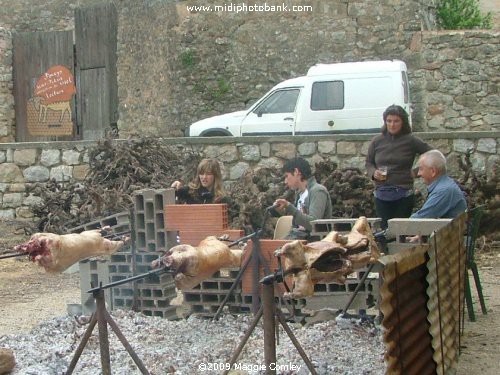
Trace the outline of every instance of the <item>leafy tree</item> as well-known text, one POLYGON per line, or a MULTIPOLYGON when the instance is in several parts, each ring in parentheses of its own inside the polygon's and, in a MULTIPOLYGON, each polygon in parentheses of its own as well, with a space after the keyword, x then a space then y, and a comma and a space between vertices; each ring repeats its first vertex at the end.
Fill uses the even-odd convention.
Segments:
POLYGON ((444 29, 452 30, 461 29, 466 29, 483 28, 488 29, 492 27, 492 15, 490 11, 485 15, 482 14, 479 8, 478 0, 438 0, 437 7, 437 15, 440 26, 444 29))

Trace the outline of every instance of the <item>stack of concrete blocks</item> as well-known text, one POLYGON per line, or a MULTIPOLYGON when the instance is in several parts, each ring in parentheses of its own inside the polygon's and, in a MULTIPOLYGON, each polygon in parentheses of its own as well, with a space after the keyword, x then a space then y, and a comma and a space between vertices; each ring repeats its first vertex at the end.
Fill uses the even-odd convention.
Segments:
MULTIPOLYGON (((145 189, 134 192, 133 199, 134 208, 133 213, 133 238, 134 247, 130 253, 120 253, 113 260, 118 271, 121 267, 123 272, 114 274, 113 281, 146 273, 152 270, 150 266, 152 261, 159 258, 169 249, 177 244, 177 233, 173 231, 167 231, 165 227, 164 206, 175 203, 175 189, 145 189)), ((140 311, 149 316, 156 316, 171 319, 177 319, 176 307, 170 305, 170 300, 176 297, 175 286, 171 274, 166 273, 159 275, 149 276, 145 279, 125 284, 114 293, 114 305, 126 308, 132 308, 140 311)))
POLYGON ((392 219, 388 220, 388 235, 395 240, 388 243, 388 250, 389 254, 394 254, 406 248, 413 247, 417 244, 427 244, 429 238, 432 233, 440 229, 450 223, 453 219, 403 219, 399 218, 397 219, 392 219), (417 236, 419 237, 414 240, 417 242, 409 242, 407 238, 417 236))
MULTIPOLYGON (((95 311, 95 301, 92 295, 86 292, 92 287, 95 287, 101 284, 107 284, 110 280, 110 258, 101 257, 93 257, 79 262, 80 283, 81 295, 82 313, 88 315, 95 311)), ((117 233, 128 232, 131 230, 129 212, 124 212, 112 215, 75 227, 70 230, 71 233, 79 233, 87 230, 98 229, 108 226, 112 229, 107 233, 117 233)), ((109 309, 113 309, 113 291, 106 288, 104 293, 106 303, 109 309)), ((119 252, 130 252, 130 245, 125 245, 119 252)))
MULTIPOLYGON (((198 285, 192 289, 183 291, 184 297, 184 303, 190 307, 190 312, 198 316, 209 317, 213 317, 218 310, 220 306, 225 299, 228 292, 233 285, 239 272, 239 268, 227 268, 217 272, 211 277, 203 281, 198 285)), ((242 310, 241 291, 240 283, 233 291, 229 297, 225 305, 227 313, 238 313, 247 312, 247 310, 242 310)))
MULTIPOLYGON (((328 283, 319 283, 315 285, 315 291, 314 296, 307 298, 306 305, 308 309, 316 310, 326 307, 337 309, 343 309, 362 278, 367 271, 367 267, 356 271, 347 276, 346 284, 328 283)), ((379 276, 378 272, 371 272, 361 287, 350 308, 353 309, 365 309, 375 305, 379 295, 379 276)), ((357 220, 356 218, 340 218, 338 219, 326 219, 316 220, 312 222, 313 227, 312 234, 323 238, 332 231, 336 231, 342 233, 349 233, 357 220)), ((380 231, 380 218, 367 218, 373 233, 380 231)))
MULTIPOLYGON (((235 241, 244 236, 243 230, 228 229, 228 219, 227 204, 203 204, 199 205, 165 205, 165 225, 167 229, 178 233, 180 243, 196 246, 208 236, 225 237, 230 241, 235 241)), ((210 278, 206 279, 192 289, 183 291, 185 305, 189 306, 190 312, 199 316, 211 317, 215 314, 226 297, 229 290, 233 285, 239 272, 239 268, 226 268, 218 271, 210 278)), ((238 284, 230 296, 225 306, 232 313, 242 312, 241 295, 241 283, 238 284)))

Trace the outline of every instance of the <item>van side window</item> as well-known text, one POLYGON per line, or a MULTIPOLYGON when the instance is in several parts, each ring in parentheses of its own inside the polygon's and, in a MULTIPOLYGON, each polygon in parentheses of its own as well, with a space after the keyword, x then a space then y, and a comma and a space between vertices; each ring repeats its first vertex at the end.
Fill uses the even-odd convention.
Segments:
POLYGON ((273 113, 290 113, 295 111, 296 103, 301 89, 290 89, 288 90, 281 90, 274 92, 259 105, 253 112, 258 114, 273 113))
POLYGON ((314 82, 312 86, 311 105, 311 110, 329 110, 342 109, 344 106, 344 81, 326 81, 324 82, 314 82))

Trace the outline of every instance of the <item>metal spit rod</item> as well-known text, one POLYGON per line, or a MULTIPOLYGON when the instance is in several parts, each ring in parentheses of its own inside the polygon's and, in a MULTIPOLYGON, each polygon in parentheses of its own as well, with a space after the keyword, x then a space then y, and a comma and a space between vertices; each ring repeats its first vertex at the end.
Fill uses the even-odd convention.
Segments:
POLYGON ((17 252, 15 253, 11 253, 0 255, 0 259, 4 259, 23 256, 27 256, 30 254, 26 253, 21 253, 17 252))
POLYGON ((158 269, 150 271, 146 273, 141 274, 124 279, 120 280, 107 284, 96 287, 88 290, 87 292, 89 293, 93 293, 98 291, 127 283, 133 281, 142 279, 154 275, 158 275, 164 273, 174 273, 175 271, 171 269, 166 267, 163 267, 158 269))

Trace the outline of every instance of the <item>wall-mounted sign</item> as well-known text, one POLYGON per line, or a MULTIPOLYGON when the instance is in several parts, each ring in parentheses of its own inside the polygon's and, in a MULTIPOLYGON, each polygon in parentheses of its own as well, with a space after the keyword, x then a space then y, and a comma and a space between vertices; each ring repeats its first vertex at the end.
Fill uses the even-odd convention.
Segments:
POLYGON ((73 126, 71 106, 71 101, 73 96, 76 92, 73 75, 69 69, 61 65, 57 65, 51 67, 37 79, 33 92, 33 96, 28 100, 27 117, 27 126, 31 135, 64 136, 73 134, 73 126))

